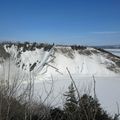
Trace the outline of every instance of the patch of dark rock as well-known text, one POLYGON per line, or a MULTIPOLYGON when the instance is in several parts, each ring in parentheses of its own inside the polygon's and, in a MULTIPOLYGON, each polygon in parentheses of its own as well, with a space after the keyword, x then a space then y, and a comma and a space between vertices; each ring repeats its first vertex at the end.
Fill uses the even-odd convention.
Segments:
POLYGON ((72 52, 68 52, 67 56, 72 59, 74 58, 74 54, 72 52))
POLYGON ((116 66, 112 64, 113 65, 107 66, 107 70, 108 69, 116 73, 119 73, 120 72, 117 68, 116 70, 116 66))
POLYGON ((25 65, 23 62, 22 69, 24 69, 25 65))
POLYGON ((17 58, 20 58, 21 54, 20 50, 17 55, 17 58))
POLYGON ((0 45, 0 57, 4 57, 2 58, 6 59, 10 57, 10 54, 6 52, 3 45, 0 45))
POLYGON ((88 56, 92 54, 93 53, 89 50, 79 50, 78 53, 83 55, 87 55, 88 56))
POLYGON ((30 71, 31 71, 35 68, 36 64, 36 62, 30 67, 30 71))
POLYGON ((120 61, 118 61, 117 60, 116 65, 120 67, 120 61))
POLYGON ((44 46, 44 51, 50 51, 50 49, 54 46, 52 45, 48 44, 44 46))
POLYGON ((74 50, 84 50, 88 47, 77 45, 71 45, 71 48, 74 50))

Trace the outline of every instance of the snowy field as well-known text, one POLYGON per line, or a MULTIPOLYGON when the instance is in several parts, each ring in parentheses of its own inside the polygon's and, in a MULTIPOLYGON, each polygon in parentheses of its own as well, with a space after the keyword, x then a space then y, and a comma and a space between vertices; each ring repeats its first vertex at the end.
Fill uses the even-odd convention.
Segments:
MULTIPOLYGON (((48 99, 44 102, 47 103, 49 105, 60 107, 64 104, 65 100, 64 94, 68 89, 69 84, 70 86, 71 80, 68 75, 64 77, 53 77, 53 80, 47 80, 39 82, 35 82, 35 96, 37 96, 38 100, 41 96, 42 101, 46 99, 46 96, 47 98, 48 99), (47 97, 48 93, 49 95, 49 97, 47 97)), ((120 93, 119 95, 120 89, 120 76, 109 77, 107 76, 101 77, 99 76, 95 77, 96 83, 96 91, 97 97, 102 105, 102 107, 106 110, 111 114, 113 114, 117 112, 117 110, 116 101, 120 106, 120 93)), ((91 95, 93 95, 93 91, 94 81, 92 76, 87 77, 73 76, 74 80, 81 95, 85 93, 87 93, 91 95)))

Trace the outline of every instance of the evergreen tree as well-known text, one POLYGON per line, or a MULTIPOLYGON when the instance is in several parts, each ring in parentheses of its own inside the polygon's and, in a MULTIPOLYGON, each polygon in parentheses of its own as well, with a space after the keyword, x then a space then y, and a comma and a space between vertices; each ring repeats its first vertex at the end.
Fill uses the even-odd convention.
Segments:
POLYGON ((78 103, 75 95, 75 91, 73 83, 71 83, 71 84, 68 88, 68 93, 67 91, 65 95, 66 97, 66 101, 64 106, 64 110, 67 111, 71 112, 72 113, 76 110, 77 104, 78 103))
POLYGON ((65 95, 66 97, 66 101, 64 105, 64 109, 65 115, 66 116, 65 120, 81 120, 79 118, 78 105, 78 101, 77 101, 75 93, 76 91, 74 88, 74 86, 72 82, 71 84, 68 88, 68 93, 67 91, 65 95))
POLYGON ((65 120, 113 120, 101 106, 98 100, 99 99, 94 99, 92 96, 85 94, 80 97, 78 101, 75 94, 76 90, 75 91, 74 86, 72 82, 71 84, 68 88, 68 93, 67 91, 65 95, 66 97, 66 101, 64 105, 64 111, 66 118, 65 120))
POLYGON ((79 112, 81 115, 81 119, 84 120, 88 119, 91 120, 112 120, 112 119, 107 113, 105 110, 103 110, 100 104, 97 99, 94 99, 93 97, 86 94, 85 94, 80 98, 79 103, 79 107, 82 108, 78 110, 81 110, 79 112))

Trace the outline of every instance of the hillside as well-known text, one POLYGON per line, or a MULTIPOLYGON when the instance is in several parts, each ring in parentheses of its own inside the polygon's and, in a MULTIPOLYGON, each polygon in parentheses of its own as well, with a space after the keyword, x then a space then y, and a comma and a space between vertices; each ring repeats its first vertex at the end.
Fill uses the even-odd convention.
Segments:
POLYGON ((72 75, 76 75, 89 76, 94 75, 98 76, 111 75, 119 75, 120 73, 120 58, 102 49, 99 49, 90 47, 76 46, 77 45, 72 46, 52 45, 46 44, 40 43, 42 44, 34 43, 29 43, 25 42, 27 43, 2 43, 0 46, 0 62, 1 72, 2 74, 4 69, 8 70, 8 63, 10 64, 11 63, 10 67, 12 68, 11 72, 15 70, 15 72, 18 71, 25 74, 29 74, 33 75, 35 79, 44 79, 48 78, 52 76, 63 76, 67 74, 67 72, 66 68, 68 68, 70 71, 72 75), (3 70, 3 62, 5 67, 3 70))

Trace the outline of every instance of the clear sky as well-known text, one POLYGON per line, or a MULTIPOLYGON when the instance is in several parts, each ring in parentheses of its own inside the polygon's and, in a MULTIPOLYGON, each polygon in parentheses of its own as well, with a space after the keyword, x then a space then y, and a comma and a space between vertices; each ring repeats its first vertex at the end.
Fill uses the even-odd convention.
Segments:
POLYGON ((28 41, 32 41, 45 42, 61 44, 72 44, 95 45, 103 45, 120 44, 120 0, 0 0, 0 40, 7 40, 28 41))

